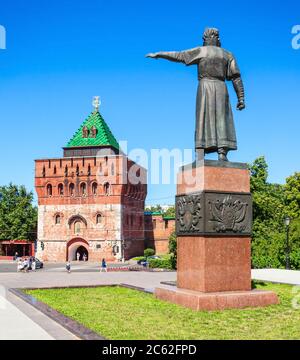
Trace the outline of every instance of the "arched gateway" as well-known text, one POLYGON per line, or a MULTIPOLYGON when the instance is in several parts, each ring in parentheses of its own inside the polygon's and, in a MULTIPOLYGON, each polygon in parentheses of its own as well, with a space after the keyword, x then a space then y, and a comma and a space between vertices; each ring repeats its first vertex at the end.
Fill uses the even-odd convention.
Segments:
POLYGON ((71 240, 67 243, 66 261, 72 261, 77 260, 77 252, 80 255, 79 260, 83 261, 84 253, 86 256, 88 261, 89 253, 89 245, 87 241, 81 238, 75 238, 71 240))

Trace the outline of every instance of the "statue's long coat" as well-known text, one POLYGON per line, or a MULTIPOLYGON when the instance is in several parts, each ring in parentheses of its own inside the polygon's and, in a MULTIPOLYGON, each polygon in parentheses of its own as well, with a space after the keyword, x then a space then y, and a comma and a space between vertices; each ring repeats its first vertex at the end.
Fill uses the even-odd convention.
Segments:
POLYGON ((181 62, 187 65, 198 65, 198 74, 199 84, 197 93, 196 114, 195 147, 199 149, 205 149, 206 153, 217 151, 217 149, 223 147, 229 150, 237 150, 237 143, 232 111, 227 88, 225 81, 230 80, 240 76, 240 72, 234 56, 228 51, 216 46, 203 46, 188 50, 179 52, 166 52, 160 53, 160 57, 168 59, 172 61, 181 62))

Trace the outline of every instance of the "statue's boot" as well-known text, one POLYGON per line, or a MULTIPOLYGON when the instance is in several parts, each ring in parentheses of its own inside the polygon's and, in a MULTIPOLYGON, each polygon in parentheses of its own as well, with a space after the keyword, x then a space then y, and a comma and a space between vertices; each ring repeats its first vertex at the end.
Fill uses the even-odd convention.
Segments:
POLYGON ((219 161, 228 161, 227 155, 228 151, 228 149, 223 147, 222 148, 218 148, 218 155, 219 161))

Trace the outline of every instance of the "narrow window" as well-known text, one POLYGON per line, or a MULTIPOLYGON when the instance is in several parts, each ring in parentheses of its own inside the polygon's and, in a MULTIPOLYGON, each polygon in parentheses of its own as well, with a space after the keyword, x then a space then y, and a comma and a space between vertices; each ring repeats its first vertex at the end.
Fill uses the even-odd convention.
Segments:
POLYGON ((80 234, 81 232, 81 223, 80 221, 76 221, 74 224, 74 233, 76 234, 80 234))
POLYGON ((87 138, 89 133, 88 129, 85 125, 82 130, 82 136, 83 138, 87 138))
POLYGON ((75 187, 73 183, 72 182, 69 186, 69 194, 72 198, 75 194, 75 187))
POLYGON ((53 185, 49 184, 47 186, 47 196, 51 197, 52 195, 52 186, 53 185))
POLYGON ((65 169, 65 171, 64 172, 66 178, 68 175, 68 167, 66 164, 65 169))
POLYGON ((53 171, 54 175, 56 175, 57 171, 56 165, 55 164, 53 171))
POLYGON ((82 196, 86 196, 86 184, 85 183, 81 183, 80 187, 80 191, 82 196))
POLYGON ((168 224, 169 226, 168 221, 168 220, 165 220, 165 229, 168 229, 168 224))
POLYGON ((97 130, 95 126, 92 126, 91 131, 90 137, 92 138, 96 138, 97 132, 97 130))
POLYGON ((96 222, 97 224, 101 224, 102 220, 102 215, 101 214, 97 214, 96 218, 96 222))
POLYGON ((94 182, 92 185, 92 193, 93 195, 97 195, 98 187, 97 183, 94 182))
POLYGON ((90 176, 91 174, 91 167, 89 163, 88 168, 87 175, 90 176))
POLYGON ((58 192, 59 196, 63 196, 64 194, 64 188, 63 184, 59 184, 58 187, 58 192))
POLYGON ((55 220, 55 224, 57 225, 61 224, 61 216, 60 215, 56 215, 55 220))
POLYGON ((45 166, 43 166, 42 175, 44 178, 46 175, 46 173, 45 166))
POLYGON ((107 195, 108 196, 110 192, 110 184, 109 183, 105 183, 104 186, 104 191, 105 195, 107 195))
POLYGON ((76 175, 79 176, 79 167, 77 163, 76 170, 76 175))

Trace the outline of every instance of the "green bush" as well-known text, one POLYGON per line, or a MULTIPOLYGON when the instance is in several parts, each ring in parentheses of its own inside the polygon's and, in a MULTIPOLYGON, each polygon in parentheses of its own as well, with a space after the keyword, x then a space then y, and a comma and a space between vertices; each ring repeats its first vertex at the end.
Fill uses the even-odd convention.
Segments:
POLYGON ((144 252, 144 256, 147 257, 155 255, 155 250, 151 248, 147 248, 149 249, 145 249, 144 252))
POLYGON ((135 257, 130 260, 132 260, 136 261, 143 260, 146 258, 143 256, 137 256, 139 257, 135 257))
POLYGON ((149 259, 149 267, 152 268, 168 269, 172 269, 172 266, 171 259, 169 256, 168 258, 156 259, 149 259))
POLYGON ((177 240, 176 233, 174 232, 170 235, 169 240, 169 250, 170 260, 172 268, 172 269, 176 270, 177 268, 177 240))

